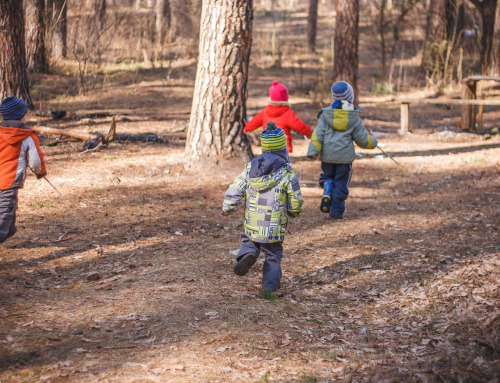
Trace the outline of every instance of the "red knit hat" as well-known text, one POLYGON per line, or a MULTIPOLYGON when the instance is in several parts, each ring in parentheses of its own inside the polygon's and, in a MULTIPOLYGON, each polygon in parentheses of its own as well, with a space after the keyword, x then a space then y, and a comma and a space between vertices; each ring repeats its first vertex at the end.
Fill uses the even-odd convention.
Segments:
POLYGON ((287 87, 277 81, 273 81, 272 85, 269 90, 269 94, 272 101, 279 102, 284 102, 288 101, 289 95, 287 87))

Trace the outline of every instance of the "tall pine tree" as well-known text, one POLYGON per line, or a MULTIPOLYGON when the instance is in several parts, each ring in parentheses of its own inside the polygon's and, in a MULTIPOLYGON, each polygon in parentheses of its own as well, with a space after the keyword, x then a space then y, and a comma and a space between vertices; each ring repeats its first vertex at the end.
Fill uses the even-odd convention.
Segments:
POLYGON ((253 17, 252 0, 203 0, 200 30, 199 54, 192 108, 186 146, 186 153, 192 160, 225 158, 235 156, 245 156, 250 154, 250 145, 243 131, 246 119, 247 80, 252 39, 252 29, 253 17))

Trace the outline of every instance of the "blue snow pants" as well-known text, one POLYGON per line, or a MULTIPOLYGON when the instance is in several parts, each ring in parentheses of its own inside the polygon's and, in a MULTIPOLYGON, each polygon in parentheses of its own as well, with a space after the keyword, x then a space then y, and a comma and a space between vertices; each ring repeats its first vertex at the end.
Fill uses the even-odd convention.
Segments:
POLYGON ((350 193, 348 188, 352 173, 352 163, 348 164, 335 164, 322 162, 321 167, 323 172, 320 176, 319 185, 324 188, 324 182, 329 179, 333 180, 331 195, 331 205, 329 214, 333 218, 342 219, 345 209, 345 201, 350 193))
POLYGON ((0 243, 2 243, 9 237, 15 234, 16 230, 16 214, 18 198, 18 189, 9 189, 7 190, 0 190, 0 243))
POLYGON ((260 243, 250 240, 244 233, 241 237, 242 244, 235 261, 239 262, 243 256, 250 253, 255 255, 258 257, 261 250, 265 255, 265 260, 263 268, 262 286, 267 289, 274 291, 279 289, 282 272, 280 264, 282 259, 283 247, 282 242, 268 243, 260 243))

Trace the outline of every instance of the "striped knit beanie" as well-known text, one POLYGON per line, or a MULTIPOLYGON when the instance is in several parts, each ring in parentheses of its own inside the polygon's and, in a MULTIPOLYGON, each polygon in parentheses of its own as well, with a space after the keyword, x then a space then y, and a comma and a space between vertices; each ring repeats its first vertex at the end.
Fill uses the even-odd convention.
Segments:
POLYGON ((0 113, 2 116, 3 120, 21 120, 25 116, 28 111, 28 106, 25 101, 18 97, 6 97, 2 102, 0 106, 0 113))
POLYGON ((283 130, 275 125, 275 123, 271 121, 267 125, 265 130, 261 134, 261 142, 262 150, 266 152, 272 152, 282 150, 287 147, 287 141, 286 136, 283 130))
POLYGON ((333 100, 345 100, 352 104, 354 100, 354 94, 352 86, 346 82, 342 81, 339 81, 334 84, 333 85, 331 89, 332 95, 333 100))

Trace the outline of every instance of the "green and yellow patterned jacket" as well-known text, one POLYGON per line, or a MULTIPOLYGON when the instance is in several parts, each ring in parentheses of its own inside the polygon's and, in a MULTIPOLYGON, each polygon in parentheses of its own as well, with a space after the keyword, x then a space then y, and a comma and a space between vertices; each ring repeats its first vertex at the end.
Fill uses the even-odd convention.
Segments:
POLYGON ((284 240, 287 224, 287 216, 297 217, 303 209, 303 202, 298 177, 290 165, 281 157, 273 153, 263 153, 245 166, 244 170, 229 187, 225 195, 222 209, 222 213, 235 212, 244 195, 246 199, 246 204, 244 228, 246 236, 254 242, 263 243, 270 243, 279 242, 284 240))
POLYGON ((352 107, 348 102, 342 109, 329 107, 325 108, 320 111, 319 120, 316 128, 312 134, 307 156, 319 155, 319 159, 323 162, 329 163, 344 164, 352 163, 355 158, 355 153, 354 142, 362 148, 369 149, 376 148, 378 142, 376 138, 372 136, 367 132, 359 115, 360 110, 352 107))

